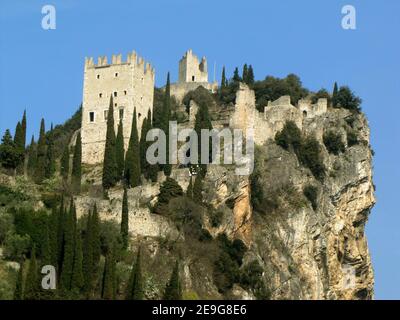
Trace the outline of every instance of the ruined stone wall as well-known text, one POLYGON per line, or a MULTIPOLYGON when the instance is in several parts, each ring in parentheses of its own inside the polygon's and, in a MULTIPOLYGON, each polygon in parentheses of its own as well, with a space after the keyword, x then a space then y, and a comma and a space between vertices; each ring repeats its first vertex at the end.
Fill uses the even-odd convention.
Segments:
POLYGON ((154 84, 154 79, 155 73, 153 68, 141 58, 137 58, 136 53, 128 54, 126 63, 122 61, 121 55, 112 57, 112 63, 108 64, 107 57, 100 57, 96 66, 92 58, 88 58, 85 63, 84 78, 82 116, 82 159, 83 163, 92 164, 103 162, 107 123, 107 118, 111 95, 113 96, 115 129, 117 133, 117 130, 121 115, 123 122, 125 146, 125 150, 127 149, 132 123, 134 108, 136 108, 138 121, 138 130, 140 135, 141 127, 143 120, 147 115, 148 110, 153 108, 154 84))

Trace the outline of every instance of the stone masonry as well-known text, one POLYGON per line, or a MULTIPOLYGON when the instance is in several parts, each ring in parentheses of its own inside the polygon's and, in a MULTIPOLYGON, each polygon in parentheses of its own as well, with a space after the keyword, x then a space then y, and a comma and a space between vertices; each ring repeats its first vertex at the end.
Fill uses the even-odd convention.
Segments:
POLYGON ((115 129, 117 133, 118 124, 122 118, 124 132, 125 151, 127 149, 130 136, 134 109, 136 108, 138 124, 138 130, 139 136, 143 120, 147 115, 149 109, 153 110, 153 103, 155 72, 150 64, 145 62, 141 57, 137 57, 136 53, 132 52, 127 55, 127 60, 123 61, 121 55, 112 55, 111 65, 107 61, 107 57, 99 57, 97 65, 92 58, 86 58, 84 70, 83 100, 82 111, 82 162, 88 164, 95 164, 103 161, 107 126, 108 111, 110 102, 110 97, 113 96, 115 129))

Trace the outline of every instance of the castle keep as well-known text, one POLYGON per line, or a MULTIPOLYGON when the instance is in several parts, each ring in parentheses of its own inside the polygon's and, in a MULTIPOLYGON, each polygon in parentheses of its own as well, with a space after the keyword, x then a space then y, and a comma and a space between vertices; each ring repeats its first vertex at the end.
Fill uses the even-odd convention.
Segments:
POLYGON ((202 86, 207 89, 214 93, 218 88, 218 83, 209 83, 208 78, 207 61, 205 57, 202 58, 200 62, 197 56, 193 54, 192 50, 190 48, 184 55, 179 62, 179 73, 178 82, 171 84, 171 93, 177 100, 177 101, 181 102, 187 92, 194 90, 200 86, 202 86))
POLYGON ((125 146, 125 151, 127 149, 130 136, 134 109, 136 108, 138 124, 138 132, 140 132, 143 120, 147 115, 149 109, 153 110, 153 104, 155 72, 151 65, 145 62, 141 57, 137 57, 136 53, 132 52, 127 55, 126 61, 123 61, 121 55, 113 55, 109 64, 106 57, 99 57, 96 65, 93 58, 86 58, 84 70, 83 98, 82 113, 82 125, 81 129, 82 139, 82 162, 88 164, 95 164, 103 161, 107 126, 108 111, 111 97, 113 96, 115 129, 117 133, 118 125, 121 119, 123 123, 125 146))

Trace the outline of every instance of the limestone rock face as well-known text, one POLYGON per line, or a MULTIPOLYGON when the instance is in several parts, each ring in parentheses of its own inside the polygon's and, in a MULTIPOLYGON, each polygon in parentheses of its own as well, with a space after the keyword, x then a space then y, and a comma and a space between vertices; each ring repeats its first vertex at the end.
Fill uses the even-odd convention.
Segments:
POLYGON ((306 120, 303 129, 305 133, 315 135, 322 145, 323 130, 335 130, 345 137, 348 117, 354 119, 353 127, 358 131, 359 143, 353 146, 347 146, 346 152, 336 156, 329 154, 323 146, 324 161, 328 173, 323 183, 316 181, 309 170, 300 166, 295 154, 284 150, 271 141, 267 142, 256 157, 259 164, 257 173, 261 182, 264 195, 279 195, 281 209, 259 215, 253 212, 252 243, 249 257, 263 262, 266 278, 273 299, 369 299, 373 297, 374 278, 364 230, 368 215, 375 202, 371 163, 371 153, 369 143, 369 130, 367 122, 363 115, 352 115, 346 110, 333 109, 311 121, 306 120), (309 203, 302 205, 302 190, 310 184, 318 187, 317 208, 314 210, 309 203))

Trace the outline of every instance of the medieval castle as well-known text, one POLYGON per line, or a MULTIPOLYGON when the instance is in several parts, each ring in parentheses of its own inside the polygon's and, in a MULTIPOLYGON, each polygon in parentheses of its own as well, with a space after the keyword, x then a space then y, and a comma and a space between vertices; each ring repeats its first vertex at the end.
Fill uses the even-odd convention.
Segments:
MULTIPOLYGON (((99 57, 96 65, 93 58, 85 58, 81 133, 82 137, 82 162, 88 164, 95 164, 103 161, 107 126, 108 111, 111 98, 113 98, 115 129, 122 120, 125 140, 125 151, 128 146, 134 110, 136 109, 138 130, 140 134, 142 123, 149 110, 153 111, 153 103, 155 79, 155 69, 133 52, 128 54, 126 61, 122 61, 122 55, 113 55, 111 63, 107 62, 107 57, 99 57)), ((282 129, 285 121, 292 120, 301 128, 304 121, 324 114, 327 110, 327 99, 319 99, 317 103, 313 104, 308 100, 300 100, 297 107, 293 106, 288 96, 284 96, 273 102, 269 102, 262 114, 256 109, 254 92, 245 85, 241 84, 236 96, 236 104, 224 126, 242 130, 253 129, 255 144, 263 144, 268 138, 273 138, 276 132, 282 129)), ((197 56, 193 54, 192 50, 188 50, 179 62, 179 72, 178 83, 171 83, 171 93, 179 103, 187 93, 201 86, 213 93, 217 91, 219 85, 215 82, 211 84, 208 80, 207 61, 204 56, 200 62, 197 56)), ((191 104, 190 117, 193 121, 194 112, 196 108, 195 104, 191 104)), ((215 127, 219 127, 220 123, 215 123, 215 127)))

